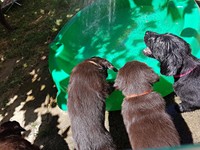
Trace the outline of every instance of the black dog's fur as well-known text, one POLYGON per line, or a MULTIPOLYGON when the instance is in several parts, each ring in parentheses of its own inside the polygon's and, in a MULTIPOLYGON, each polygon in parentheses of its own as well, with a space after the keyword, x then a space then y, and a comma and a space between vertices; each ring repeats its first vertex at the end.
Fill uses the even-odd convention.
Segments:
POLYGON ((106 129, 104 125, 105 117, 105 100, 108 95, 114 90, 113 83, 109 84, 106 80, 107 76, 107 69, 113 69, 114 71, 118 71, 113 65, 106 60, 102 58, 98 57, 93 57, 86 60, 76 66, 72 71, 70 76, 70 80, 68 90, 68 110, 71 123, 73 137, 75 141, 77 150, 115 150, 116 147, 110 134, 106 129))
POLYGON ((198 59, 194 57, 191 53, 191 50, 189 44, 181 38, 175 35, 171 34, 160 34, 153 32, 148 31, 145 33, 144 40, 145 42, 147 47, 144 51, 144 54, 150 57, 152 57, 156 59, 160 62, 161 74, 169 76, 174 76, 175 81, 174 85, 174 89, 175 93, 179 96, 182 102, 178 105, 177 110, 180 112, 186 112, 195 110, 200 108, 200 63, 198 59), (180 75, 184 75, 181 78, 180 75))
POLYGON ((129 139, 133 150, 137 150, 147 148, 158 148, 162 147, 179 145, 180 143, 179 136, 177 131, 169 115, 165 111, 165 102, 163 98, 157 93, 153 91, 152 84, 159 80, 159 76, 153 72, 153 70, 145 64, 137 61, 133 61, 125 64, 125 66, 120 69, 117 75, 114 86, 117 89, 121 90, 125 97, 122 106, 122 114, 125 126, 128 133, 129 139))
POLYGON ((16 121, 7 121, 9 122, 4 122, 0 127, 0 150, 39 150, 39 147, 35 145, 33 145, 28 141, 23 138, 21 132, 25 131, 25 129, 21 127, 19 123, 16 121))

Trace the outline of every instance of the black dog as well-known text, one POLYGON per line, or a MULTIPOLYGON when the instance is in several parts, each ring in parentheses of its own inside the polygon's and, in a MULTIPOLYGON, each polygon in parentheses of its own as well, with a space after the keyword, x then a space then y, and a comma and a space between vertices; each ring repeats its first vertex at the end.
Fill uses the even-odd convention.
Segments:
POLYGON ((0 150, 40 150, 38 146, 34 145, 33 145, 28 141, 23 138, 21 132, 25 131, 25 129, 21 127, 19 123, 16 121, 9 121, 2 123, 0 127, 0 150))
POLYGON ((125 97, 122 106, 122 114, 131 145, 133 150, 140 150, 146 148, 156 148, 180 145, 179 135, 169 115, 165 111, 165 102, 161 95, 153 91, 152 84, 159 80, 159 76, 153 72, 153 70, 145 64, 137 61, 133 61, 125 64, 125 66, 120 69, 117 75, 114 86, 117 89, 121 90, 125 97))
POLYGON ((193 56, 192 56, 190 47, 188 43, 181 38, 175 35, 167 33, 168 34, 160 34, 153 32, 147 31, 145 34, 144 38, 147 48, 143 51, 145 55, 156 59, 160 62, 161 74, 169 76, 174 76, 175 81, 174 85, 174 89, 175 93, 179 96, 182 102, 177 107, 179 112, 186 112, 195 110, 200 108, 200 63, 198 59, 193 56))
POLYGON ((109 84, 106 80, 107 76, 107 69, 112 69, 117 72, 117 70, 111 63, 104 59, 97 57, 93 57, 86 60, 76 66, 72 71, 70 78, 68 89, 68 111, 71 122, 72 133, 75 141, 77 150, 115 150, 116 147, 110 134, 106 129, 104 125, 105 117, 105 100, 108 95, 114 90, 113 83, 109 84))

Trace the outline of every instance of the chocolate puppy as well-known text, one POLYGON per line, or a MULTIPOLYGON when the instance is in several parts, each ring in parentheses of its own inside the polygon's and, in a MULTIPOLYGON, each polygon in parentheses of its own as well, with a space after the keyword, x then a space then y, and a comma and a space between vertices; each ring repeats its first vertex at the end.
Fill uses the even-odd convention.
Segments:
POLYGON ((26 131, 25 129, 21 127, 19 123, 16 121, 6 121, 8 122, 3 122, 5 123, 1 124, 0 129, 0 137, 2 137, 8 135, 15 135, 22 136, 21 132, 26 131))
POLYGON ((111 69, 117 72, 117 70, 111 63, 104 59, 99 57, 93 57, 86 60, 76 66, 72 71, 70 78, 68 90, 68 111, 71 122, 72 133, 76 146, 77 150, 115 150, 116 147, 110 134, 106 129, 104 125, 105 117, 105 100, 108 95, 114 90, 113 85, 107 82, 106 79, 108 74, 106 69, 111 69))
POLYGON ((156 148, 172 146, 179 145, 180 143, 179 136, 177 131, 169 115, 165 111, 165 102, 163 98, 157 93, 153 91, 152 84, 159 80, 159 76, 153 72, 153 70, 145 64, 137 61, 133 61, 125 64, 125 66, 120 69, 117 75, 114 86, 116 89, 121 90, 124 96, 125 96, 124 100, 122 104, 122 114, 131 145, 133 150, 138 150, 146 148, 156 148))
POLYGON ((0 129, 0 150, 39 150, 39 147, 35 145, 33 145, 28 141, 23 138, 21 132, 25 131, 25 129, 21 127, 19 123, 16 121, 8 121, 1 124, 0 129))

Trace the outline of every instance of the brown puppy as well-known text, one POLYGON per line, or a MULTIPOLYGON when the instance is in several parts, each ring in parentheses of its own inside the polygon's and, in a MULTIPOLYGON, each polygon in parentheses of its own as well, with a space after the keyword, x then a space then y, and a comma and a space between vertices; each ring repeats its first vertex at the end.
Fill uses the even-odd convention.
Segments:
POLYGON ((76 146, 77 150, 112 150, 117 149, 110 134, 106 129, 104 125, 105 117, 105 100, 109 93, 111 93, 114 89, 113 84, 109 84, 106 80, 107 76, 107 69, 112 69, 117 72, 117 70, 111 63, 104 59, 97 57, 93 57, 86 60, 79 64, 73 69, 71 74, 70 79, 68 90, 68 111, 71 122, 72 133, 76 146))
POLYGON ((39 150, 39 147, 36 146, 31 144, 31 143, 23 138, 21 132, 26 130, 20 126, 20 124, 16 121, 7 121, 9 122, 4 122, 0 127, 0 150, 39 150))
POLYGON ((133 62, 128 62, 125 66, 120 69, 117 75, 114 86, 117 89, 121 90, 125 97, 122 106, 122 114, 131 145, 133 150, 137 150, 145 148, 155 148, 171 146, 179 145, 180 143, 179 136, 171 119, 169 115, 165 111, 165 103, 163 98, 157 93, 153 91, 152 84, 159 80, 159 76, 153 72, 153 70, 145 64, 137 61, 131 61, 133 62))

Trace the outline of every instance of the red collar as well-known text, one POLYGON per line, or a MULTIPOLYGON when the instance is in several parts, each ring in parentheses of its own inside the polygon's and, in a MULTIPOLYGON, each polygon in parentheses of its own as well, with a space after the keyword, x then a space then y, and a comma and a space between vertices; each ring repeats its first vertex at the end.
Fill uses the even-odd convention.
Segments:
POLYGON ((151 90, 144 92, 140 94, 132 94, 125 97, 127 99, 141 96, 148 94, 152 92, 152 90, 151 90))
POLYGON ((195 68, 195 67, 182 74, 176 75, 174 75, 174 78, 179 78, 184 76, 188 74, 194 70, 195 68))

